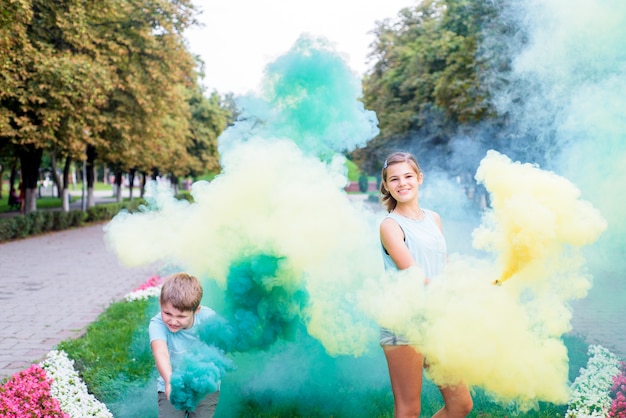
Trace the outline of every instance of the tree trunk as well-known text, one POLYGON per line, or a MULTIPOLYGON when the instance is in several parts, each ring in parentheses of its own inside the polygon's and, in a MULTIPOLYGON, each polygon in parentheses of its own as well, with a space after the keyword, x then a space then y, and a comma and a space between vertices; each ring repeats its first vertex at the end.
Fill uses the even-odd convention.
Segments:
POLYGON ((122 173, 123 172, 119 171, 115 173, 116 196, 115 194, 116 200, 116 202, 121 202, 122 200, 122 173))
POLYGON ((179 178, 176 176, 172 174, 171 176, 170 174, 170 181, 173 192, 175 196, 178 194, 179 190, 179 178))
POLYGON ((11 202, 11 196, 15 196, 15 195, 19 196, 20 210, 24 209, 23 208, 23 202, 24 196, 23 189, 23 185, 20 179, 19 184, 19 191, 15 193, 15 183, 18 176, 18 158, 15 158, 12 163, 9 178, 9 195, 8 202, 9 206, 11 202))
POLYGON ((69 212, 70 198, 69 190, 67 186, 69 183, 69 177, 72 161, 71 157, 68 156, 65 161, 65 165, 64 166, 62 182, 64 186, 62 192, 61 199, 62 197, 62 210, 65 212, 69 212))
POLYGON ((63 183, 57 172, 57 153, 56 149, 50 152, 51 162, 52 175, 52 179, 57 189, 57 197, 63 197, 63 191, 68 183, 63 183))
POLYGON ((31 144, 19 147, 18 154, 20 159, 22 179, 25 191, 24 214, 28 214, 37 210, 37 185, 39 177, 39 170, 42 158, 43 150, 39 148, 36 148, 31 144))
POLYGON ((16 158, 13 162, 10 173, 9 183, 9 187, 10 191, 14 190, 14 186, 16 181, 18 172, 17 170, 18 164, 17 166, 18 159, 16 158))
POLYGON ((88 145, 86 154, 87 154, 86 172, 87 182, 87 208, 95 206, 94 191, 95 162, 97 155, 96 148, 92 145, 88 145))
POLYGON ((145 172, 141 172, 140 194, 140 198, 144 198, 145 194, 146 177, 146 173, 145 172))
POLYGON ((136 169, 132 168, 134 169, 130 169, 129 174, 129 201, 133 202, 133 192, 136 169))
POLYGON ((109 182, 112 188, 112 195, 113 197, 117 196, 118 189, 119 187, 116 182, 116 179, 117 173, 115 170, 111 170, 110 178, 111 177, 112 177, 109 182))

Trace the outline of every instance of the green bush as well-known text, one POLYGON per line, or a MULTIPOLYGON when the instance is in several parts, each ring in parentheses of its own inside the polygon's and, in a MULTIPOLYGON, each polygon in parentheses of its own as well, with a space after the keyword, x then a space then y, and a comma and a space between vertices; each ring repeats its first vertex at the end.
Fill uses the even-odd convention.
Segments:
POLYGON ((90 223, 106 221, 111 219, 123 209, 133 212, 139 210, 140 206, 145 204, 145 199, 136 199, 131 202, 107 203, 88 208, 86 212, 79 210, 72 210, 68 212, 57 210, 40 210, 32 212, 27 215, 18 215, 10 217, 0 218, 0 242, 27 237, 53 231, 57 231, 84 225, 86 223, 90 223))
POLYGON ((16 225, 15 234, 14 238, 22 238, 26 237, 30 235, 32 222, 31 218, 24 216, 19 216, 15 218, 16 225))
POLYGON ((146 200, 142 198, 143 199, 136 199, 131 202, 127 202, 126 205, 126 209, 130 212, 134 212, 139 210, 141 206, 145 206, 146 204, 146 200))
POLYGON ((79 210, 73 210, 68 212, 58 211, 49 211, 44 213, 50 218, 49 228, 45 231, 52 231, 61 230, 81 226, 85 223, 87 215, 83 212, 79 210))
POLYGON ((126 210, 130 212, 138 211, 140 207, 146 203, 144 199, 134 199, 133 201, 129 201, 109 203, 93 206, 95 207, 88 208, 86 215, 86 222, 98 222, 112 219, 116 214, 123 210, 126 210))
POLYGON ((87 215, 86 214, 86 213, 79 210, 73 210, 66 213, 69 215, 69 220, 68 227, 75 227, 83 225, 86 220, 87 215))
POLYGON ((43 221, 43 225, 44 231, 54 231, 55 221, 54 213, 58 211, 53 211, 51 212, 45 212, 45 216, 43 221))
POLYGON ((46 224, 45 217, 46 219, 46 213, 42 211, 36 211, 27 215, 27 218, 29 218, 29 228, 28 235, 35 235, 43 233, 47 231, 45 228, 46 224))
POLYGON ((176 199, 181 200, 186 200, 191 203, 194 201, 192 196, 190 192, 188 191, 180 191, 175 197, 176 199))
POLYGON ((361 174, 361 172, 358 166, 352 161, 348 159, 346 162, 347 172, 348 170, 347 176, 349 181, 357 181, 359 177, 361 174))
POLYGON ((9 217, 0 219, 0 242, 10 240, 16 238, 17 230, 17 222, 16 217, 9 217))
POLYGON ((86 222, 96 222, 110 219, 123 207, 118 204, 104 204, 94 206, 87 209, 86 218, 86 222))
POLYGON ((69 217, 66 212, 60 211, 54 211, 51 216, 52 224, 51 231, 57 231, 65 229, 69 227, 69 217))
POLYGON ((369 177, 365 174, 361 174, 358 179, 359 190, 361 193, 365 193, 368 191, 369 185, 369 177))

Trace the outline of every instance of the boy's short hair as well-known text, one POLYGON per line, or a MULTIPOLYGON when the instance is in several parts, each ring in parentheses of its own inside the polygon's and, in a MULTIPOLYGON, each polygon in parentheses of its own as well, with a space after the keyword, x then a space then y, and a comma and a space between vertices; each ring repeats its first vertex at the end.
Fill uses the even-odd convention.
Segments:
POLYGON ((203 295, 203 289, 198 279, 194 276, 182 272, 173 274, 166 278, 162 286, 160 297, 160 304, 169 302, 175 308, 181 311, 195 311, 200 305, 203 295))

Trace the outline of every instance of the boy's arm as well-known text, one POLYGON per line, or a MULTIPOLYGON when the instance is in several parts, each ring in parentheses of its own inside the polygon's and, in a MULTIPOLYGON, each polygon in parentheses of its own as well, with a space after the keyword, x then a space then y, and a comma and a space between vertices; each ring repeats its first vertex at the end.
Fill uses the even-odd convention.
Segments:
POLYGON ((171 388, 170 379, 171 379, 172 371, 169 353, 166 341, 162 340, 155 340, 151 342, 151 348, 155 359, 156 367, 159 373, 163 379, 165 383, 165 394, 168 401, 170 397, 171 388))

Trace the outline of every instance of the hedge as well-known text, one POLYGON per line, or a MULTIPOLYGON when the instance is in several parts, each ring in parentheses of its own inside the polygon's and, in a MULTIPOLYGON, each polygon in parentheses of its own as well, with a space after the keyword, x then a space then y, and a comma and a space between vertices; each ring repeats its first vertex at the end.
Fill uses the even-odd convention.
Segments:
POLYGON ((140 205, 145 205, 145 200, 140 198, 127 202, 120 202, 101 204, 88 208, 86 212, 79 210, 70 210, 68 213, 60 210, 41 210, 29 213, 28 215, 18 215, 11 217, 0 218, 0 242, 18 239, 53 231, 57 231, 112 219, 118 212, 124 209, 133 212, 139 210, 140 205))

